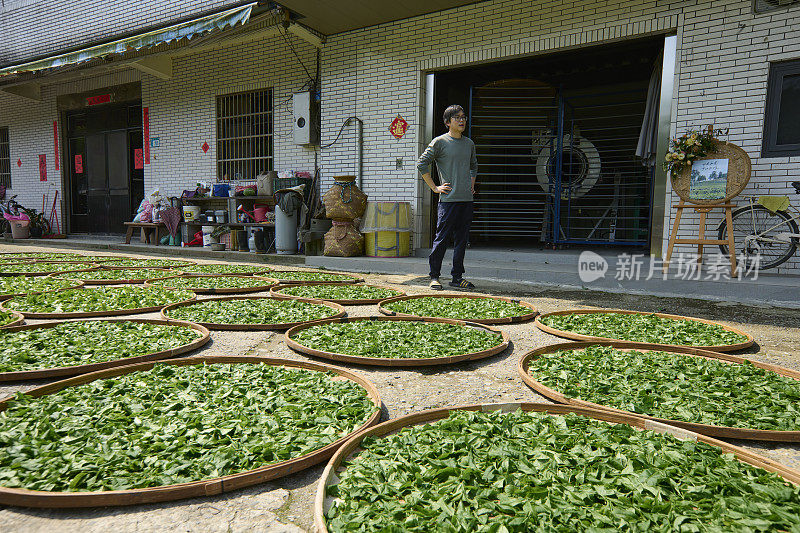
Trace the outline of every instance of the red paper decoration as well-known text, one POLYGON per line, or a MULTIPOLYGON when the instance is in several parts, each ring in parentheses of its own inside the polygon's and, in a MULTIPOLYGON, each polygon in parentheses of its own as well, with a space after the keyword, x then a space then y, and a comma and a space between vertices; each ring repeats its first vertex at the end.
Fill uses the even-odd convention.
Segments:
POLYGON ((389 128, 389 132, 397 139, 402 138, 407 131, 409 126, 408 122, 399 115, 394 119, 389 128))
POLYGON ((207 153, 210 148, 210 147, 207 142, 204 142, 202 146, 201 147, 204 153, 207 153))

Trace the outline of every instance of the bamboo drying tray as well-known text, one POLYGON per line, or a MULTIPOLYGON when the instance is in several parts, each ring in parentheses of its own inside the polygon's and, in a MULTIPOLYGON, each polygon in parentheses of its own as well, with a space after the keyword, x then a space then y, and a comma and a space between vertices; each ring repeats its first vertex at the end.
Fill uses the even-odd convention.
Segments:
MULTIPOLYGON (((39 291, 33 291, 22 293, 18 293, 0 294, 0 299, 6 299, 21 296, 25 296, 29 294, 40 294, 46 292, 56 292, 64 290, 76 289, 80 288, 84 286, 84 282, 81 280, 73 278, 66 278, 75 281, 75 284, 65 287, 51 290, 39 291)), ((47 277, 55 277, 52 273, 47 277)), ((62 278, 55 278, 58 279, 64 279, 62 278)))
POLYGON ((374 317, 352 317, 327 319, 295 326, 286 332, 285 337, 287 345, 295 351, 313 356, 343 362, 377 366, 399 367, 444 365, 487 358, 503 351, 509 346, 510 340, 507 333, 483 324, 440 318, 394 317, 376 316, 374 317), (359 321, 395 321, 422 322, 459 325, 488 331, 500 335, 501 342, 494 347, 481 351, 443 357, 417 358, 389 358, 363 357, 314 349, 301 344, 293 339, 296 334, 303 330, 314 326, 332 323, 347 323, 359 321))
MULTIPOLYGON (((129 490, 85 492, 52 492, 0 487, 0 504, 39 508, 70 508, 135 505, 168 501, 194 497, 212 496, 265 482, 304 470, 327 459, 353 435, 373 425, 379 420, 381 411, 381 399, 375 386, 369 381, 358 375, 337 367, 322 364, 265 357, 219 356, 182 358, 177 360, 143 363, 104 370, 67 379, 25 392, 30 396, 39 397, 54 393, 66 388, 80 385, 99 379, 115 377, 139 371, 151 370, 157 364, 181 366, 203 364, 224 364, 255 363, 325 372, 332 372, 339 375, 333 379, 350 380, 364 388, 375 406, 375 412, 367 421, 351 433, 324 447, 299 457, 251 470, 217 478, 180 484, 129 490)), ((0 411, 5 410, 12 397, 8 397, 0 401, 0 411)))
MULTIPOLYGON (((609 341, 615 341, 633 343, 637 341, 627 341, 620 339, 592 336, 555 329, 542 323, 541 319, 550 316, 573 314, 628 314, 651 315, 662 318, 693 321, 719 326, 728 331, 744 336, 748 339, 736 344, 717 345, 695 346, 690 347, 721 352, 735 351, 747 348, 754 344, 754 339, 751 335, 736 328, 724 325, 714 321, 686 316, 660 313, 654 313, 615 309, 609 310, 597 310, 576 309, 572 310, 558 311, 542 314, 536 317, 535 324, 540 330, 553 335, 573 340, 598 342, 609 341)), ((686 347, 686 345, 680 345, 649 343, 652 349, 667 350, 686 347)))
MULTIPOLYGON (((7 272, 9 271, 0 272, 0 276, 16 276, 21 275, 33 277, 38 276, 47 276, 53 274, 78 273, 96 270, 100 268, 98 264, 92 263, 69 261, 65 261, 52 264, 56 264, 75 263, 76 267, 75 269, 67 270, 57 270, 38 272, 7 272), (82 267, 78 265, 88 265, 82 267)), ((35 262, 28 264, 34 264, 35 262)))
MULTIPOLYGON (((658 344, 605 341, 607 342, 571 342, 547 346, 530 351, 521 358, 517 367, 519 375, 527 385, 550 400, 562 404, 631 415, 682 428, 716 438, 725 438, 782 442, 800 442, 800 431, 764 430, 720 426, 653 417, 645 414, 626 411, 574 398, 570 398, 555 390, 550 388, 535 380, 528 372, 530 361, 547 354, 563 350, 581 350, 591 346, 610 346, 625 351, 637 350, 642 351, 664 351, 658 344)), ((800 380, 800 372, 775 365, 760 362, 718 352, 690 347, 678 347, 667 350, 671 352, 719 360, 732 364, 740 364, 748 362, 759 368, 795 379, 800 380)))
POLYGON ((145 286, 150 286, 174 288, 184 288, 182 287, 172 287, 159 283, 150 283, 154 281, 178 278, 196 278, 205 279, 221 277, 228 278, 239 278, 263 280, 263 285, 244 287, 218 288, 211 288, 191 287, 185 289, 200 294, 237 294, 261 292, 267 291, 279 283, 277 280, 270 278, 261 276, 232 274, 218 275, 197 275, 184 273, 178 275, 161 278, 149 279, 145 280, 145 286))
POLYGON ((4 329, 11 328, 19 326, 24 323, 24 318, 25 318, 23 314, 17 311, 12 310, 4 309, 6 312, 10 312, 16 318, 11 322, 7 324, 0 327, 0 329, 4 329))
POLYGON ((531 310, 531 312, 521 316, 487 319, 478 319, 464 318, 458 319, 471 322, 490 325, 518 323, 533 320, 538 314, 538 310, 531 304, 527 302, 509 298, 497 296, 483 295, 472 295, 448 293, 441 294, 425 294, 401 296, 385 299, 379 303, 379 311, 384 314, 390 316, 429 318, 442 318, 440 317, 429 317, 397 312, 389 309, 385 306, 394 302, 424 298, 481 299, 494 299, 516 304, 531 310))
MULTIPOLYGON (((179 273, 166 269, 135 268, 137 269, 129 269, 140 271, 142 272, 141 278, 125 279, 84 279, 77 276, 72 279, 79 279, 86 285, 112 285, 135 284, 143 284, 152 275, 155 271, 178 275, 183 273, 179 273)), ((111 269, 100 266, 98 270, 103 270, 109 271, 114 270, 123 270, 121 269, 111 269)), ((57 273, 59 277, 61 273, 57 273)), ((97 270, 92 270, 96 272, 97 270)))
MULTIPOLYGON (((385 289, 389 289, 401 293, 397 296, 403 296, 407 293, 392 288, 374 285, 363 285, 346 282, 334 282, 330 283, 302 283, 280 284, 270 289, 270 293, 274 298, 291 299, 300 299, 304 297, 287 294, 281 292, 285 289, 301 286, 317 285, 332 286, 362 286, 385 289)), ((368 305, 380 303, 387 298, 363 299, 337 299, 319 298, 322 300, 335 303, 342 305, 368 305)))
MULTIPOLYGON (((299 322, 264 324, 226 324, 203 322, 195 322, 211 330, 252 331, 259 330, 263 331, 270 330, 285 330, 300 325, 308 323, 315 323, 325 319, 299 322)), ((164 307, 160 313, 163 318, 169 320, 176 320, 169 317, 168 312, 174 309, 195 303, 226 300, 265 299, 279 300, 268 296, 226 296, 228 297, 210 298, 198 301, 189 301, 172 304, 164 307)), ((345 310, 341 305, 320 300, 306 299, 297 299, 300 301, 329 307, 339 312, 328 319, 343 317, 347 314, 345 310)))
MULTIPOLYGON (((128 270, 145 269, 165 270, 172 269, 179 269, 183 266, 187 266, 196 264, 195 262, 186 260, 174 260, 176 264, 169 266, 152 266, 144 265, 146 266, 105 265, 102 268, 113 269, 123 269, 128 270)), ((116 259, 134 259, 147 260, 141 258, 113 258, 116 259)))
POLYGON ((39 263, 46 263, 83 262, 96 263, 100 264, 107 261, 126 259, 134 259, 130 257, 114 256, 79 256, 78 255, 63 259, 51 258, 42 259, 32 258, 32 262, 39 263), (89 257, 89 259, 81 259, 81 257, 89 257))
POLYGON ((328 463, 318 484, 314 505, 315 530, 319 533, 327 532, 325 514, 333 500, 327 493, 328 486, 335 485, 343 462, 349 459, 359 451, 361 442, 367 437, 383 437, 397 432, 404 428, 433 422, 448 417, 452 411, 462 410, 487 412, 494 411, 510 412, 520 409, 527 412, 543 412, 552 415, 561 415, 571 413, 616 424, 624 424, 643 430, 650 430, 685 440, 699 441, 719 448, 724 452, 732 454, 740 461, 777 474, 787 481, 796 485, 800 484, 800 470, 787 467, 773 460, 745 449, 716 439, 683 429, 626 414, 575 406, 534 403, 507 403, 503 404, 479 404, 426 410, 386 421, 372 428, 358 433, 340 447, 328 463))
POLYGON ((279 282, 280 284, 285 285, 291 284, 295 285, 322 284, 360 283, 364 282, 365 279, 346 273, 327 271, 318 271, 274 270, 274 269, 269 273, 273 275, 285 272, 316 273, 328 274, 346 276, 351 279, 343 280, 333 280, 329 281, 319 280, 285 280, 275 277, 279 282))
MULTIPOLYGON (((159 311, 165 306, 151 306, 153 307, 126 309, 118 309, 103 311, 69 312, 63 313, 34 313, 20 312, 25 318, 44 319, 86 318, 103 317, 139 314, 159 311)), ((191 303, 197 300, 196 295, 189 299, 181 301, 169 305, 186 304, 191 303)), ((8 310, 4 306, 5 302, 1 302, 0 309, 8 310)), ((174 320, 167 317, 163 319, 174 320)), ((93 289, 83 289, 87 291, 93 289)))
MULTIPOLYGON (((266 266, 263 266, 256 270, 249 272, 203 272, 187 270, 182 272, 183 274, 197 276, 211 276, 230 275, 253 276, 266 276, 272 269, 266 266)), ((194 266, 203 266, 207 264, 195 264, 194 266)), ((223 266, 231 266, 226 264, 220 264, 223 266)), ((233 264, 233 266, 240 266, 240 264, 233 264)))
MULTIPOLYGON (((0 372, 0 382, 41 379, 60 377, 65 377, 89 373, 116 367, 170 358, 198 349, 210 341, 210 333, 208 329, 198 324, 178 320, 148 319, 109 319, 102 322, 132 322, 187 327, 202 333, 201 337, 185 345, 175 348, 138 356, 82 365, 35 370, 6 372, 0 372)), ((55 327, 68 321, 58 321, 34 325, 28 325, 6 328, 10 331, 21 331, 33 329, 43 329, 55 327)))

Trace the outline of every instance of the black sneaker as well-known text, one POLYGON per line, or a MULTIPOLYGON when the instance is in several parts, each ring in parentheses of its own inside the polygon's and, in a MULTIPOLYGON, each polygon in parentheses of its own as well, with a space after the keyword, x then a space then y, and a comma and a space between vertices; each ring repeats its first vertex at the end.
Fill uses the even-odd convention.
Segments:
POLYGON ((473 289, 476 287, 472 283, 462 278, 458 280, 453 280, 449 282, 449 286, 464 289, 473 289))

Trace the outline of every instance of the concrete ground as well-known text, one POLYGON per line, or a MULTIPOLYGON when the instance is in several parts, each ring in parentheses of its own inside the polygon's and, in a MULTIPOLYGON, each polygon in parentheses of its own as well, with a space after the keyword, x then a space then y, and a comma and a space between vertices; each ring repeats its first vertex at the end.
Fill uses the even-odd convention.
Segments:
MULTIPOLYGON (((113 531, 117 533, 154 531, 219 532, 271 531, 278 532, 313 531, 313 499, 324 464, 281 479, 219 496, 152 505, 78 510, 46 510, 0 507, 0 531, 19 532, 65 532, 88 533, 113 531)), ((514 342, 508 350, 492 358, 464 364, 418 369, 387 369, 355 365, 343 365, 371 380, 378 388, 384 404, 383 421, 427 408, 474 403, 515 402, 547 402, 544 398, 528 388, 517 374, 516 365, 520 357, 531 349, 560 342, 558 338, 541 332, 530 323, 502 326, 514 342)), ((752 334, 758 343, 741 355, 755 359, 800 370, 800 310, 775 307, 766 304, 748 305, 726 301, 710 301, 588 291, 514 286, 513 294, 506 283, 486 281, 478 287, 479 292, 513 296, 531 302, 542 312, 576 308, 618 308, 672 313, 711 319, 735 326, 752 334)), ((212 342, 192 355, 261 355, 301 360, 312 360, 287 348, 280 333, 262 332, 212 332, 212 342)), ((737 441, 733 443, 761 453, 788 466, 800 469, 800 445, 768 444, 737 441)), ((399 288, 411 294, 428 292, 425 279, 416 275, 367 275, 366 282, 399 288)), ((8 384, 0 387, 0 396, 46 383, 45 382, 8 384)), ((378 315, 376 306, 347 307, 349 316, 378 315)), ((11 251, 12 247, 0 244, 0 252, 11 251)))

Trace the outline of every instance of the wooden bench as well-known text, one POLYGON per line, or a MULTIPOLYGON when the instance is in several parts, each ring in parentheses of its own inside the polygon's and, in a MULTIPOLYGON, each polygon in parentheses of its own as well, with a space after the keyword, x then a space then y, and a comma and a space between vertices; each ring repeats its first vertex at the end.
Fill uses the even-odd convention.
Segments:
POLYGON ((166 231, 166 225, 162 222, 157 223, 147 222, 125 222, 127 229, 125 241, 126 245, 130 243, 134 229, 140 228, 140 242, 143 243, 151 244, 151 232, 155 233, 154 245, 158 245, 160 240, 160 229, 162 228, 166 231))

